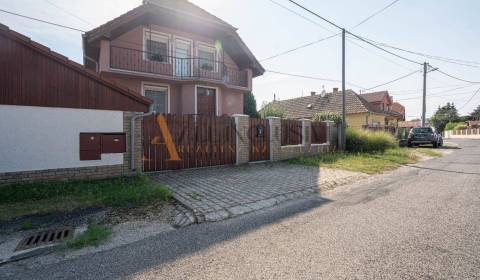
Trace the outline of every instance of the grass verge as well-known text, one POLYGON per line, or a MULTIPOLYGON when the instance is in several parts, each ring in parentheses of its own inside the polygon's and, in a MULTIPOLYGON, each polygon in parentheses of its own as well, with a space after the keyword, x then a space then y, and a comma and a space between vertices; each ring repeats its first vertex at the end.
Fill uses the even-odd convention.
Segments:
POLYGON ((369 153, 336 153, 326 154, 314 157, 300 157, 295 159, 289 160, 290 163, 295 164, 299 164, 311 166, 317 166, 347 170, 369 174, 374 174, 396 169, 403 164, 418 162, 418 157, 414 151, 406 148, 394 148, 392 149, 388 149, 383 152, 369 153))
POLYGON ((67 242, 66 244, 68 248, 78 249, 89 246, 98 246, 106 240, 112 233, 111 228, 105 225, 94 224, 90 224, 85 232, 82 233, 73 239, 67 242))
POLYGON ((0 220, 8 220, 26 215, 41 214, 45 214, 57 212, 67 212, 78 208, 97 207, 133 207, 145 205, 158 201, 167 201, 170 197, 170 193, 166 187, 160 184, 152 182, 148 177, 142 176, 137 176, 133 177, 123 177, 110 179, 83 181, 57 182, 44 182, 24 184, 18 184, 2 187, 0 194, 0 220))
POLYGON ((432 149, 424 148, 416 148, 415 151, 426 156, 433 157, 441 157, 442 155, 441 153, 436 151, 432 149))

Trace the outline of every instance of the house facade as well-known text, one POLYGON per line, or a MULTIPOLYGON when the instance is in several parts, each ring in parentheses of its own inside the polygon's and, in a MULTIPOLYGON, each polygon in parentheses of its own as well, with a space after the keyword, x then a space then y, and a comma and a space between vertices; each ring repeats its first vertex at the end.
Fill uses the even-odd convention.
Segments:
POLYGON ((243 113, 243 95, 252 89, 252 78, 263 74, 264 70, 236 32, 236 28, 187 1, 161 0, 144 0, 142 5, 86 33, 83 38, 83 44, 86 66, 99 72, 102 76, 131 89, 152 100, 155 112, 179 114, 232 115, 243 113))
POLYGON ((388 91, 381 91, 375 92, 361 94, 360 96, 369 102, 373 107, 376 111, 381 112, 385 115, 385 119, 381 123, 382 125, 391 126, 398 126, 398 121, 405 121, 405 108, 402 104, 393 101, 393 97, 389 93, 388 91))

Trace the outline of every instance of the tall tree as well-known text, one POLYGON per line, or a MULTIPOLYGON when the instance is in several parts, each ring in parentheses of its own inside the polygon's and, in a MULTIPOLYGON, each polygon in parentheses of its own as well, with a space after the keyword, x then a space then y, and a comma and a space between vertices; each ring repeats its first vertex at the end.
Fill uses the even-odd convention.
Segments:
POLYGON ((255 97, 252 92, 246 92, 248 93, 244 94, 244 114, 245 114, 251 117, 256 118, 259 116, 256 105, 256 101, 255 97))
POLYGON ((474 120, 480 120, 480 105, 478 105, 476 109, 470 114, 471 119, 474 120))
POLYGON ((430 121, 437 131, 442 132, 443 132, 447 123, 451 122, 455 122, 459 120, 459 117, 458 112, 454 104, 452 103, 447 103, 445 106, 439 107, 435 113, 430 120, 430 121))

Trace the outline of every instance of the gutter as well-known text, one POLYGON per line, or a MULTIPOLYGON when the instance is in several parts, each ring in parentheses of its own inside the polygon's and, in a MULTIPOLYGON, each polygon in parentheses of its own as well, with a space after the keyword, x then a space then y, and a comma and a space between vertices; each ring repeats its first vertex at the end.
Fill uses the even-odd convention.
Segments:
POLYGON ((86 46, 87 42, 86 38, 86 34, 82 34, 82 39, 83 43, 82 46, 83 54, 84 66, 86 66, 86 62, 87 60, 93 62, 95 64, 95 68, 97 73, 99 72, 99 66, 97 61, 90 57, 86 55, 86 46))
POLYGON ((130 167, 132 171, 136 171, 135 160, 135 121, 139 118, 147 117, 148 116, 153 115, 157 112, 153 111, 150 111, 146 113, 138 113, 137 115, 135 112, 131 119, 131 124, 130 128, 131 128, 130 134, 131 132, 130 139, 131 148, 130 152, 131 154, 130 163, 130 167))

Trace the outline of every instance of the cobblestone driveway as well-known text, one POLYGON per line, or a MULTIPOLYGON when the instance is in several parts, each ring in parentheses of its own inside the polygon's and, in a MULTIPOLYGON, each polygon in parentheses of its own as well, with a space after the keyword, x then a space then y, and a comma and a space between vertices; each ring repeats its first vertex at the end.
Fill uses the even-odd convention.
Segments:
POLYGON ((320 192, 332 188, 336 185, 345 184, 367 176, 365 174, 341 170, 337 170, 280 163, 269 163, 265 164, 254 164, 242 166, 217 167, 176 171, 157 174, 153 176, 154 179, 168 186, 172 192, 174 198, 192 212, 182 221, 177 221, 176 224, 210 221, 217 221, 275 205, 281 202, 320 192))

